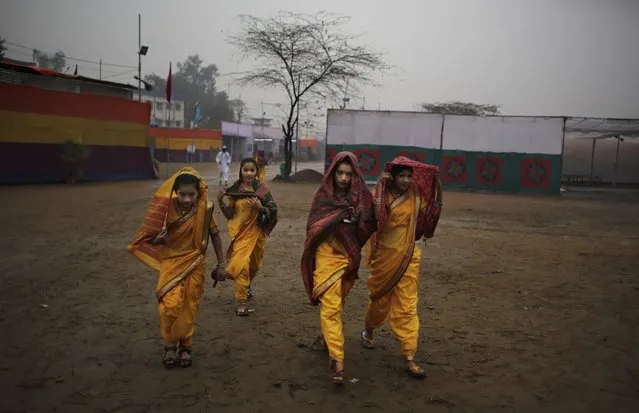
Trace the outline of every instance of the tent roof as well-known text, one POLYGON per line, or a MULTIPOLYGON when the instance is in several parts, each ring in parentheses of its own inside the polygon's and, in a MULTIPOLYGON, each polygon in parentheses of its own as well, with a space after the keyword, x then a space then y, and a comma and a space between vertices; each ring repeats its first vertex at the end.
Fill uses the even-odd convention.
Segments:
POLYGON ((577 139, 603 139, 618 136, 635 140, 639 140, 639 119, 613 119, 591 118, 580 118, 570 117, 566 119, 565 130, 566 138, 577 139))

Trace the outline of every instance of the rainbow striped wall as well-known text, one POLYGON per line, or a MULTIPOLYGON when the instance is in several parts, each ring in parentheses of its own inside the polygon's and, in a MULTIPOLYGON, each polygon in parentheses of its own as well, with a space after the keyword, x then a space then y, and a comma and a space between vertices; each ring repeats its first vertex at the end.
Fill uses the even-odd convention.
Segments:
POLYGON ((217 153, 220 149, 222 145, 222 137, 221 130, 197 129, 175 128, 150 128, 150 135, 155 143, 153 149, 155 159, 161 162, 167 162, 167 155, 170 162, 187 162, 187 146, 191 144, 195 145, 196 149, 195 161, 208 162, 214 161, 217 153))
POLYGON ((58 182, 66 180, 66 169, 61 159, 63 142, 70 140, 84 144, 91 149, 90 157, 84 166, 85 180, 106 181, 133 179, 152 179, 156 178, 148 142, 150 108, 147 104, 114 97, 46 90, 31 86, 0 83, 0 165, 0 184, 58 182))
POLYGON ((327 165, 337 152, 344 150, 352 151, 357 155, 366 180, 370 182, 377 180, 386 163, 400 155, 431 164, 439 165, 441 169, 441 180, 446 188, 453 188, 507 192, 559 193, 560 187, 562 164, 561 160, 564 119, 559 117, 532 117, 494 116, 480 117, 456 115, 444 115, 420 112, 394 112, 343 110, 328 110, 326 158, 327 165))

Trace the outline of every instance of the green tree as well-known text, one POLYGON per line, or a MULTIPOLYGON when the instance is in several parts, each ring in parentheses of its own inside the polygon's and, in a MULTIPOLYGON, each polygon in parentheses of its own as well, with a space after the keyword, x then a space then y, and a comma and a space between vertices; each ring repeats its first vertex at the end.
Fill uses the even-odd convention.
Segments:
POLYGON ((229 38, 229 42, 237 47, 243 57, 253 59, 259 62, 258 66, 239 78, 240 83, 253 85, 266 88, 271 87, 283 89, 288 97, 286 116, 282 129, 285 140, 285 162, 284 179, 290 175, 293 155, 292 142, 298 122, 297 114, 301 99, 318 98, 326 100, 341 101, 346 92, 355 93, 364 85, 372 82, 373 73, 382 71, 388 68, 382 59, 382 55, 364 46, 355 44, 356 36, 343 34, 348 18, 320 13, 313 15, 290 13, 281 13, 273 17, 264 18, 248 15, 240 16, 241 29, 237 34, 229 38))
MULTIPOLYGON (((221 121, 233 121, 233 110, 226 92, 217 92, 216 87, 216 78, 218 74, 217 66, 213 64, 207 65, 200 59, 199 55, 195 54, 187 57, 186 61, 177 63, 177 69, 172 76, 172 99, 185 101, 185 124, 189 125, 194 117, 195 102, 199 102, 202 116, 200 127, 213 129, 220 128, 221 121)), ((158 97, 165 97, 166 83, 166 77, 154 73, 145 77, 146 81, 155 85, 152 94, 158 97)))
POLYGON ((0 59, 4 58, 5 52, 7 48, 6 47, 6 39, 0 37, 0 59))
POLYGON ((60 72, 64 71, 66 64, 66 58, 64 52, 58 51, 52 55, 41 51, 34 48, 33 53, 34 61, 41 67, 46 68, 60 72))
POLYGON ((249 113, 245 102, 240 99, 234 99, 229 102, 231 108, 233 112, 233 122, 241 123, 244 120, 249 116, 249 113))
POLYGON ((440 103, 424 103, 420 104, 420 109, 427 112, 442 114, 473 115, 477 116, 496 115, 500 115, 500 110, 499 106, 495 105, 478 104, 466 102, 454 101, 456 102, 440 103))

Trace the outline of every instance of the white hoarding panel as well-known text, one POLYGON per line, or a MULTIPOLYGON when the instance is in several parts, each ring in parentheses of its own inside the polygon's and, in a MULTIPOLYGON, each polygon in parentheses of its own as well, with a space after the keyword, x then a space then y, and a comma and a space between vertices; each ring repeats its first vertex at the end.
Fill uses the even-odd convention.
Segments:
POLYGON ((443 149, 484 152, 504 152, 559 155, 562 151, 563 129, 563 118, 522 117, 482 117, 447 115, 445 117, 443 149))
POLYGON ((355 141, 353 120, 352 112, 329 110, 327 114, 327 144, 337 145, 339 144, 352 145, 355 141))
POLYGON ((409 146, 439 149, 441 133, 442 116, 434 114, 403 112, 353 111, 355 110, 341 111, 328 111, 327 133, 328 137, 328 144, 360 145, 364 144, 371 145, 409 146))

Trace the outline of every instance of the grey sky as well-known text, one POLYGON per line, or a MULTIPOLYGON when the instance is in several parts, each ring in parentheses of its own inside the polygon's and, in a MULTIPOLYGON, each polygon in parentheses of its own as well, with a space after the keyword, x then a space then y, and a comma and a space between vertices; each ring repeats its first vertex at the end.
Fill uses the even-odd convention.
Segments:
MULTIPOLYGON (((281 10, 301 12, 327 11, 352 16, 348 31, 365 34, 363 41, 385 54, 387 62, 398 68, 393 76, 386 76, 380 89, 371 88, 365 91, 367 109, 413 110, 418 102, 458 100, 499 104, 506 114, 601 116, 639 118, 639 0, 396 0, 392 1, 324 0, 320 2, 285 0, 200 0, 178 1, 154 0, 1 0, 0 35, 15 43, 52 52, 61 48, 68 56, 136 66, 137 30, 137 13, 142 12, 142 40, 151 47, 143 67, 145 73, 154 72, 166 77, 169 63, 182 60, 190 53, 198 53, 206 63, 216 63, 221 73, 239 71, 248 64, 240 62, 224 38, 238 27, 237 15, 243 13, 265 16, 281 10)), ((277 90, 263 92, 252 88, 239 89, 228 75, 219 79, 220 88, 229 90, 234 97, 241 93, 253 115, 259 115, 260 101, 283 102, 283 93, 277 90)), ((81 74, 97 77, 97 65, 79 63, 81 74)), ((27 58, 29 51, 10 45, 10 56, 27 58)), ((104 66, 104 77, 127 70, 104 66)), ((132 73, 111 77, 115 80, 132 82, 132 73)), ((362 98, 353 100, 352 106, 362 106, 362 98)), ((267 105, 265 109, 270 114, 278 110, 267 105)))

